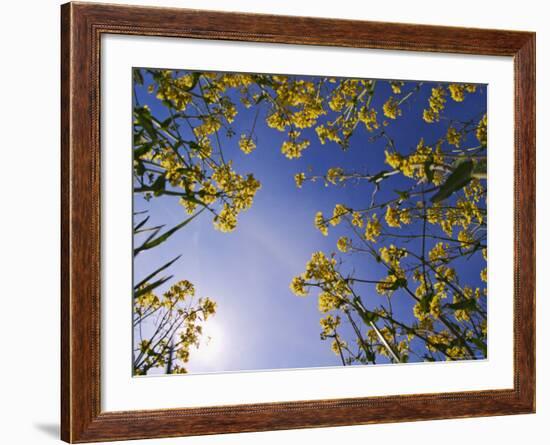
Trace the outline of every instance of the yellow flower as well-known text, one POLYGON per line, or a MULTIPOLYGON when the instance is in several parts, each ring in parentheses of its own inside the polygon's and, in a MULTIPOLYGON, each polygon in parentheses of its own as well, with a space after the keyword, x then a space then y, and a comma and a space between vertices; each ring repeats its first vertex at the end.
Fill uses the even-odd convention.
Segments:
POLYGON ((365 238, 372 242, 376 242, 381 233, 382 227, 380 223, 376 214, 373 214, 371 218, 368 218, 365 233, 365 238))
POLYGON ((329 222, 333 226, 334 226, 338 225, 341 221, 341 217, 351 212, 345 206, 341 204, 336 204, 333 211, 333 215, 329 222))
POLYGON ((339 316, 335 317, 331 315, 327 315, 325 318, 321 318, 320 320, 320 324, 322 329, 322 335, 325 336, 332 335, 340 324, 341 320, 339 316))
POLYGON ((266 120, 267 125, 271 128, 274 128, 280 131, 284 131, 285 130, 287 125, 288 125, 286 120, 282 114, 275 112, 277 113, 272 113, 266 120))
POLYGON ((359 228, 362 228, 364 223, 363 220, 362 215, 358 212, 353 212, 352 215, 352 225, 359 228))
POLYGON ((389 205, 386 212, 385 219, 388 226, 393 227, 401 227, 401 224, 408 224, 411 222, 410 211, 409 209, 399 209, 390 205, 389 205))
POLYGON ((198 205, 194 202, 189 200, 182 196, 179 200, 180 205, 182 205, 185 209, 187 214, 191 215, 196 209, 198 205))
POLYGON ((294 178, 296 185, 299 188, 301 188, 306 178, 305 173, 302 172, 295 174, 294 178))
POLYGON ((318 307, 320 312, 325 313, 338 308, 341 303, 341 300, 333 294, 327 292, 323 292, 319 294, 318 301, 318 307))
POLYGON ((399 269, 400 260, 408 255, 406 249, 399 248, 392 244, 388 247, 381 247, 379 250, 380 257, 382 261, 391 266, 395 270, 399 269))
POLYGON ((434 262, 442 260, 446 260, 448 256, 447 251, 444 249, 449 246, 443 244, 442 242, 438 242, 430 251, 429 254, 429 258, 431 262, 434 262))
POLYGON ((337 242, 337 246, 338 250, 344 253, 348 251, 351 246, 351 240, 347 237, 343 236, 339 238, 337 242))
POLYGON ((431 123, 439 121, 440 115, 444 108, 446 101, 445 97, 446 93, 442 87, 436 87, 432 89, 431 95, 429 99, 429 108, 424 110, 423 114, 423 118, 426 122, 431 123))
POLYGON ((450 84, 448 88, 451 94, 452 99, 457 102, 462 102, 464 99, 464 86, 460 84, 450 84))
POLYGON ((476 132, 476 136, 482 146, 487 146, 487 115, 485 114, 478 124, 476 132))
POLYGON ((289 159, 300 158, 302 155, 302 151, 308 147, 310 143, 308 140, 297 141, 293 139, 288 141, 283 142, 283 144, 281 148, 281 152, 289 159))
POLYGON ((329 235, 328 234, 328 226, 325 220, 323 215, 320 211, 316 213, 314 221, 315 227, 325 236, 329 235))
POLYGON ((340 351, 341 349, 343 353, 344 348, 347 347, 347 343, 344 341, 340 339, 338 340, 334 339, 331 345, 331 349, 335 354, 339 356, 340 355, 340 351))
POLYGON ((383 107, 383 111, 385 116, 391 119, 396 119, 401 113, 398 102, 394 97, 390 96, 390 98, 384 103, 383 107))
POLYGON ((199 301, 200 306, 201 304, 203 315, 205 320, 216 312, 217 304, 216 302, 207 297, 205 298, 201 298, 199 301))
POLYGON ((458 240, 460 241, 462 249, 467 249, 473 247, 474 241, 474 239, 471 233, 466 230, 461 230, 458 235, 458 240))
POLYGON ((359 111, 358 115, 358 119, 363 122, 367 130, 367 131, 371 132, 380 127, 377 121, 377 112, 373 108, 369 109, 365 106, 359 111))
POLYGON ((209 135, 214 133, 218 131, 221 127, 221 122, 214 116, 210 115, 202 118, 202 122, 200 126, 195 127, 193 131, 194 131, 195 135, 198 139, 202 139, 209 135))
POLYGON ((247 136, 244 133, 240 138, 239 142, 239 146, 242 151, 246 154, 250 154, 256 147, 256 145, 252 138, 247 136))
POLYGON ((395 169, 399 169, 404 160, 403 156, 396 152, 390 152, 386 150, 385 153, 385 162, 393 168, 395 169))
POLYGON ((332 111, 341 111, 342 109, 346 104, 346 101, 345 96, 339 93, 334 93, 329 102, 329 106, 332 111))
POLYGON ((429 309, 430 314, 434 319, 438 319, 440 317, 441 313, 441 295, 437 294, 432 297, 432 298, 430 302, 429 309))
POLYGON ((460 133, 454 128, 449 126, 446 137, 448 143, 457 147, 460 145, 462 137, 460 133))
POLYGON ((228 204, 224 204, 222 211, 216 217, 214 220, 214 227, 222 232, 232 232, 236 228, 237 224, 236 212, 228 204))
POLYGON ((390 84, 392 91, 395 94, 400 94, 402 90, 401 89, 404 85, 405 83, 402 81, 391 81, 390 84))
POLYGON ((472 84, 451 84, 448 88, 451 94, 452 99, 457 102, 462 102, 465 97, 465 92, 472 93, 476 91, 476 86, 472 84))
POLYGON ((332 168, 329 168, 327 172, 326 177, 327 181, 335 185, 338 180, 342 181, 343 180, 342 176, 344 172, 342 168, 336 167, 332 168))
POLYGON ((321 143, 321 144, 325 144, 327 140, 337 143, 341 143, 342 140, 338 133, 338 128, 331 126, 327 127, 323 125, 319 125, 315 130, 321 143))
POLYGON ((303 275, 301 275, 293 278, 290 285, 290 288, 293 293, 298 296, 307 296, 308 292, 308 291, 305 285, 305 279, 303 275))
POLYGON ((209 182, 204 182, 203 187, 199 192, 202 201, 206 204, 210 204, 216 201, 217 190, 215 186, 209 182))

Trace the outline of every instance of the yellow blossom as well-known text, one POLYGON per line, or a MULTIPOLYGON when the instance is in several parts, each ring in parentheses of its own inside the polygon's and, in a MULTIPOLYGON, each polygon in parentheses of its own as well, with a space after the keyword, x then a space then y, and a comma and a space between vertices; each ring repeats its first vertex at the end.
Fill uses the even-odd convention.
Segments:
POLYGON ((363 122, 367 130, 367 131, 371 132, 380 127, 377 121, 377 111, 372 108, 368 109, 365 105, 359 112, 358 115, 358 119, 363 122))
POLYGON ((319 294, 318 301, 319 312, 325 313, 338 308, 342 301, 336 296, 327 292, 323 292, 319 294))
POLYGON ((342 176, 344 172, 342 168, 336 167, 328 169, 326 176, 326 180, 331 183, 335 185, 338 180, 342 181, 343 180, 342 176))
POLYGON ((476 131, 476 136, 482 146, 487 146, 487 115, 485 114, 478 124, 476 131))
POLYGON ((363 220, 362 215, 358 212, 353 212, 352 215, 352 225, 359 228, 362 228, 364 223, 363 220))
POLYGON ((325 318, 321 318, 320 320, 320 324, 322 329, 322 335, 325 336, 331 335, 335 333, 336 328, 340 325, 341 320, 339 316, 333 316, 329 314, 325 318))
POLYGON ((346 215, 351 211, 343 205, 341 204, 336 204, 333 211, 333 215, 329 222, 333 226, 334 226, 338 225, 341 221, 342 216, 346 215))
POLYGON ((214 224, 216 229, 220 230, 222 232, 231 232, 235 229, 237 224, 237 220, 235 212, 229 205, 225 204, 221 212, 216 216, 214 224))
POLYGON ((472 84, 450 84, 448 88, 451 94, 452 99, 457 102, 462 102, 465 97, 465 92, 472 93, 476 91, 476 86, 472 84))
POLYGON ((385 116, 391 119, 396 119, 400 114, 401 116, 401 111, 399 108, 399 104, 397 100, 393 97, 391 97, 384 103, 383 107, 383 111, 385 116))
POLYGON ((429 108, 424 110, 423 114, 423 118, 425 122, 432 123, 440 120, 440 113, 443 111, 446 101, 445 97, 446 93, 442 87, 436 87, 432 89, 431 95, 429 99, 429 108))
POLYGON ((460 145, 462 137, 460 133, 454 128, 453 127, 449 127, 447 131, 446 138, 448 143, 457 147, 460 145))
POLYGON ((215 186, 211 183, 210 182, 206 182, 202 185, 203 187, 199 192, 202 201, 206 204, 210 204, 216 201, 217 190, 215 186))
POLYGON ((381 233, 382 227, 380 223, 376 214, 373 214, 372 217, 368 218, 365 233, 365 238, 372 242, 376 242, 381 233))
POLYGON ((242 151, 246 154, 250 154, 256 147, 256 145, 252 138, 247 136, 243 134, 240 139, 239 142, 239 146, 242 151))
POLYGON ((339 238, 337 242, 337 246, 338 250, 344 253, 348 251, 351 246, 351 240, 347 237, 343 236, 339 238))
POLYGON ((401 224, 408 224, 411 222, 410 209, 401 209, 388 205, 385 217, 386 223, 391 227, 401 227, 401 224))
POLYGON ((402 90, 401 90, 405 83, 402 81, 391 81, 390 84, 392 91, 395 94, 400 94, 402 90))
POLYGON ((293 278, 291 284, 290 283, 290 288, 293 293, 298 296, 307 296, 308 292, 308 291, 305 285, 305 279, 303 275, 301 275, 293 278))
POLYGON ((310 143, 308 140, 303 140, 299 141, 294 139, 292 139, 282 143, 281 152, 289 159, 293 159, 302 157, 302 151, 308 147, 310 143))
POLYGON ((320 211, 316 213, 314 221, 315 227, 325 236, 329 235, 328 234, 328 226, 324 218, 323 214, 320 211))
POLYGON ((300 188, 301 188, 306 178, 305 173, 301 172, 296 174, 295 173, 294 179, 297 187, 300 188))
POLYGON ((444 249, 448 248, 448 245, 444 245, 442 242, 438 242, 430 251, 429 254, 429 258, 431 262, 434 262, 446 260, 448 256, 447 251, 444 249))
POLYGON ((474 244, 474 239, 470 232, 466 230, 463 230, 458 233, 458 239, 461 243, 461 247, 464 249, 472 248, 474 244))

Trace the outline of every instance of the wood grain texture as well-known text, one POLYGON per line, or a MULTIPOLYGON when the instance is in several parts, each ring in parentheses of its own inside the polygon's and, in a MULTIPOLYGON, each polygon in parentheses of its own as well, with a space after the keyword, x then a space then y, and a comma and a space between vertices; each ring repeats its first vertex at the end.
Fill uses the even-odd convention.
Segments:
POLYGON ((328 426, 529 413, 535 409, 535 34, 526 32, 476 29, 295 17, 97 4, 68 3, 62 6, 61 87, 62 132, 61 189, 62 213, 61 274, 61 369, 61 436, 67 443, 85 442, 328 426), (220 407, 121 412, 101 412, 100 405, 100 144, 99 101, 100 37, 104 33, 334 46, 509 56, 515 57, 515 164, 514 389, 503 390, 244 405, 220 407))

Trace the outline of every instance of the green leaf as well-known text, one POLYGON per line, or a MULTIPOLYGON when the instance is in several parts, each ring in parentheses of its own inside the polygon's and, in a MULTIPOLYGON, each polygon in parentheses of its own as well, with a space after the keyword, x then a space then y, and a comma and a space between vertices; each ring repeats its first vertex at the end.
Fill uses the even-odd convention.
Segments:
POLYGON ((143 76, 140 69, 138 68, 134 68, 133 71, 133 78, 134 82, 140 85, 143 85, 144 81, 143 76))
POLYGON ((441 201, 447 198, 457 191, 461 189, 471 181, 474 164, 472 160, 468 160, 459 164, 449 176, 436 194, 431 197, 431 202, 436 203, 441 201))
POLYGON ((134 109, 134 113, 138 122, 144 129, 148 133, 152 140, 158 140, 157 132, 154 127, 151 114, 146 108, 141 107, 137 107, 134 109))
POLYGON ((479 159, 475 164, 472 174, 472 177, 474 177, 478 179, 486 179, 487 177, 487 162, 486 158, 482 158, 484 159, 479 159))
POLYGON ((475 299, 467 299, 460 301, 460 302, 447 304, 446 306, 454 310, 463 310, 472 311, 476 309, 476 303, 475 299))
POLYGON ((152 143, 145 143, 134 149, 134 159, 138 159, 142 156, 147 153, 152 149, 153 145, 152 143))
POLYGON ((483 351, 484 355, 487 356, 487 344, 478 338, 472 338, 471 340, 479 349, 483 351))
POLYGON ((404 288, 407 287, 408 283, 407 279, 403 278, 398 278, 395 282, 392 287, 395 286, 395 289, 402 287, 404 288))
POLYGON ((191 86, 187 88, 187 91, 191 91, 194 89, 198 82, 200 78, 201 74, 200 72, 194 72, 193 74, 193 78, 191 86))
POLYGON ((149 220, 150 216, 148 216, 144 219, 133 228, 134 232, 138 231, 145 223, 149 220))
POLYGON ((261 94, 255 101, 256 106, 257 105, 263 101, 266 97, 265 94, 261 94))
POLYGON ((134 250, 134 256, 141 251, 143 246, 145 245, 155 237, 160 231, 164 226, 165 225, 160 225, 162 226, 157 226, 151 229, 152 233, 150 234, 149 235, 139 248, 135 249, 134 250))
POLYGON ((400 200, 404 201, 408 199, 409 199, 410 195, 409 192, 405 191, 395 190, 393 191, 399 196, 400 200))
POLYGON ((434 294, 431 292, 426 292, 420 299, 420 306, 423 312, 426 313, 430 311, 430 304, 433 298, 434 294))
POLYGON ((164 233, 158 237, 144 243, 138 248, 134 250, 134 256, 143 251, 150 249, 159 245, 165 241, 171 236, 190 222, 201 213, 205 210, 203 209, 183 221, 164 233))
POLYGON ((155 196, 159 196, 165 188, 166 182, 166 178, 164 174, 163 175, 159 175, 151 186, 151 190, 154 192, 155 196))
POLYGON ((427 160, 424 164, 424 168, 426 176, 428 180, 428 182, 432 182, 433 180, 434 173, 431 167, 433 163, 432 160, 427 160))
POLYGON ((178 255, 178 256, 160 267, 156 270, 148 275, 133 287, 135 291, 146 283, 162 271, 168 268, 180 258, 181 258, 181 255, 178 255))
POLYGON ((174 276, 172 274, 171 276, 162 278, 153 283, 152 283, 145 287, 141 289, 137 290, 137 287, 134 291, 134 298, 137 298, 142 295, 150 291, 163 284, 169 280, 174 276))
POLYGON ((376 313, 368 311, 369 312, 361 310, 359 313, 364 322, 367 324, 376 322, 379 318, 379 317, 376 313))
POLYGON ((145 172, 145 168, 144 164, 141 160, 137 160, 137 165, 135 165, 134 170, 136 175, 141 177, 145 172))
POLYGON ((161 226, 157 226, 140 229, 135 231, 134 234, 137 234, 147 232, 151 232, 156 231, 156 233, 163 227, 165 226, 163 225, 159 225, 161 226))

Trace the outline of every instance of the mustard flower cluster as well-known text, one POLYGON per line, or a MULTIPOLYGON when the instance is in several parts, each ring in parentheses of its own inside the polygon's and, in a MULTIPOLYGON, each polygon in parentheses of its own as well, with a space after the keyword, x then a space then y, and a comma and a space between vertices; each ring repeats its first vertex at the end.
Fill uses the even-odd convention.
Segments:
POLYGON ((485 114, 478 124, 476 132, 476 136, 482 146, 487 146, 487 115, 485 114))
POLYGON ((429 181, 429 174, 431 174, 431 182, 439 186, 443 180, 443 175, 442 171, 437 169, 439 167, 444 167, 444 158, 440 143, 436 145, 435 150, 431 147, 425 144, 422 138, 417 145, 416 150, 408 156, 403 155, 397 152, 385 150, 385 162, 393 168, 402 172, 404 176, 411 178, 420 179, 425 182, 429 181), (429 167, 430 172, 426 171, 429 167))
POLYGON ((457 102, 462 102, 465 97, 465 93, 474 93, 476 90, 476 85, 472 84, 451 84, 448 88, 450 93, 453 100, 457 102))
POLYGON ((199 298, 196 304, 192 303, 195 292, 194 285, 185 279, 174 284, 160 297, 150 290, 146 290, 151 287, 149 283, 145 283, 138 291, 143 290, 135 300, 134 305, 134 324, 139 323, 145 318, 153 316, 158 313, 162 315, 154 333, 148 338, 137 340, 137 348, 134 352, 134 375, 146 375, 152 368, 164 368, 170 360, 171 366, 171 373, 186 373, 185 363, 189 361, 191 347, 199 347, 202 333, 202 323, 215 314, 217 306, 215 302, 209 298, 199 298))
POLYGON ((339 273, 336 268, 337 263, 334 258, 329 258, 322 252, 314 252, 307 264, 305 272, 298 276, 293 278, 290 287, 291 291, 299 296, 303 296, 307 295, 307 287, 314 286, 319 287, 318 302, 320 312, 325 313, 335 310, 348 303, 351 290, 347 281, 339 273))
POLYGON ((423 113, 423 118, 425 122, 430 123, 439 121, 441 112, 442 112, 445 106, 446 100, 446 93, 444 87, 433 87, 431 95, 429 99, 429 108, 425 109, 423 113))
POLYGON ((393 97, 391 97, 384 103, 383 107, 383 111, 385 116, 391 119, 395 119, 402 114, 401 110, 399 108, 399 104, 397 100, 393 97))

